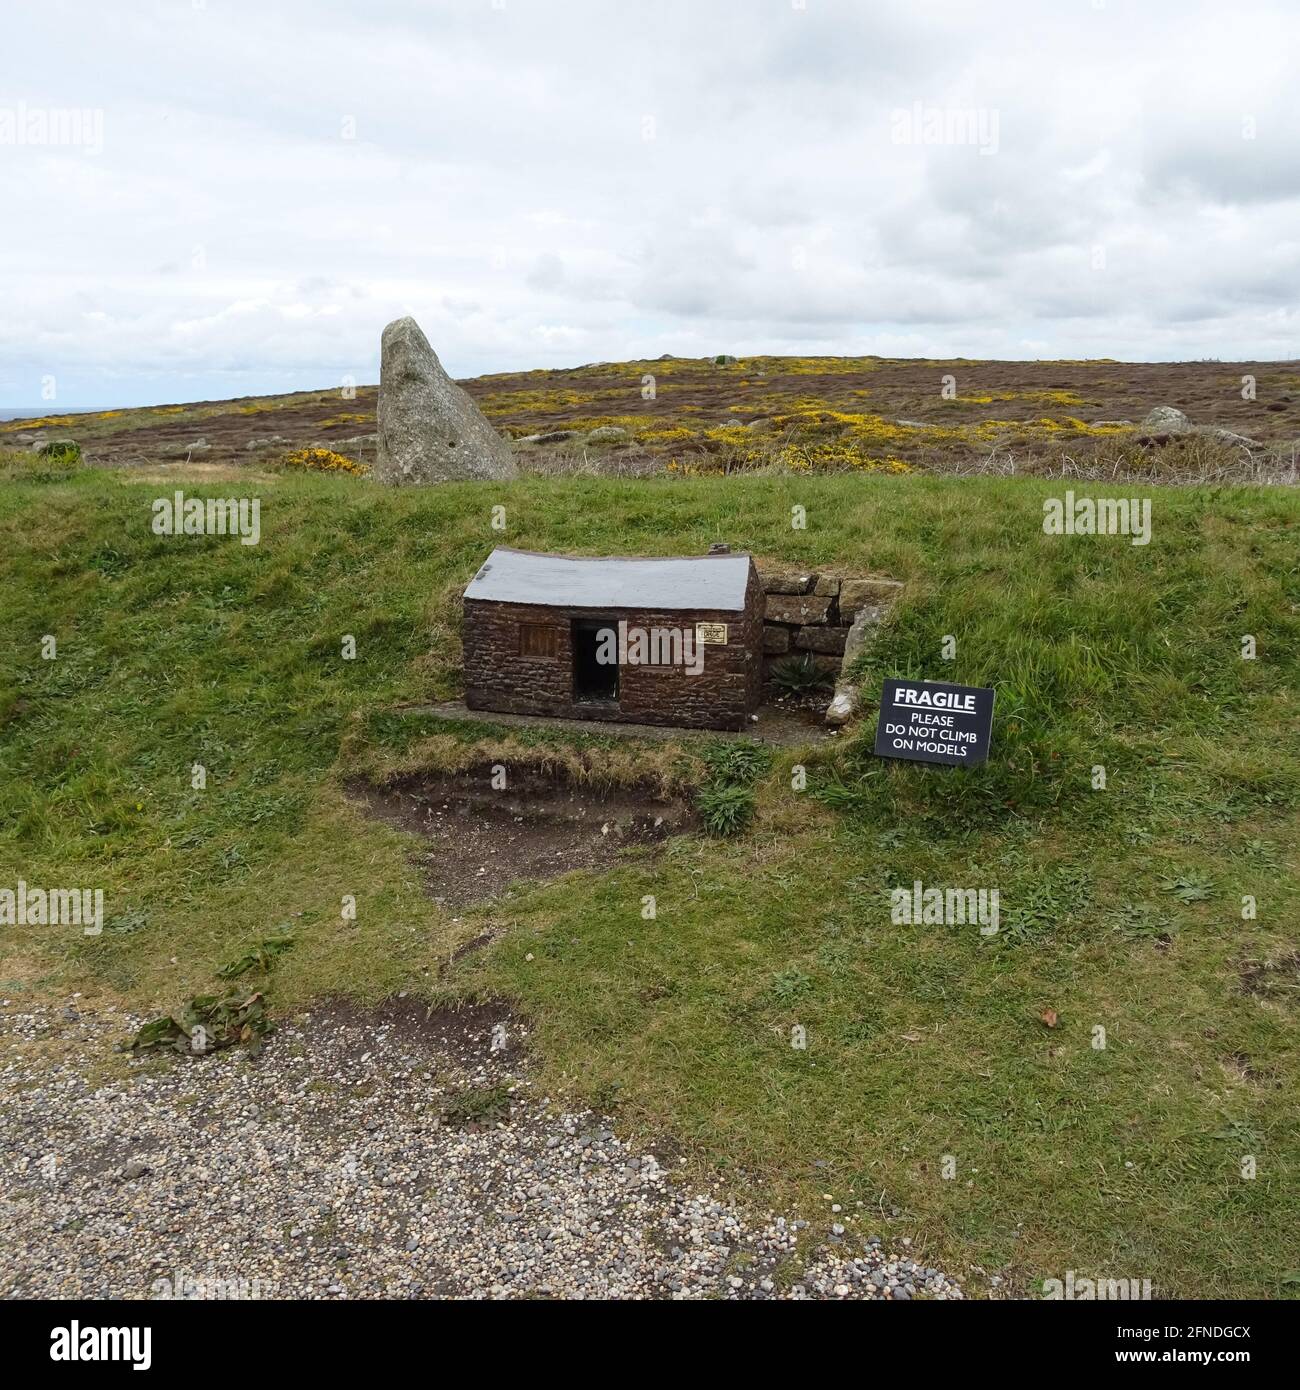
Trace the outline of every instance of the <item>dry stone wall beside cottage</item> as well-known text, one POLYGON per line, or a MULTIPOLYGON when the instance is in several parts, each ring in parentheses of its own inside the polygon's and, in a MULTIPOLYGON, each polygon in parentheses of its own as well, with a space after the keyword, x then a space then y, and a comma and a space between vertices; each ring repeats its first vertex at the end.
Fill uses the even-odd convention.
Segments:
POLYGON ((848 633, 860 613, 879 621, 901 592, 901 582, 883 577, 851 577, 829 572, 800 571, 761 567, 760 573, 764 596, 764 619, 762 641, 765 680, 777 663, 806 655, 822 669, 835 676, 841 671, 848 633))

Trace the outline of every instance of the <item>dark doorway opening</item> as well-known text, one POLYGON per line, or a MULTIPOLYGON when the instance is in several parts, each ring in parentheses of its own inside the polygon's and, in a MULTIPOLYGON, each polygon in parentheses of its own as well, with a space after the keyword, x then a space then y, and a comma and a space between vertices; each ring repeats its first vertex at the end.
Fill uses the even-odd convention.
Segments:
POLYGON ((581 703, 617 703, 619 692, 619 670, 616 645, 617 623, 613 618, 574 620, 572 627, 574 662, 574 700, 581 703), (614 655, 614 661, 600 661, 600 655, 614 655))

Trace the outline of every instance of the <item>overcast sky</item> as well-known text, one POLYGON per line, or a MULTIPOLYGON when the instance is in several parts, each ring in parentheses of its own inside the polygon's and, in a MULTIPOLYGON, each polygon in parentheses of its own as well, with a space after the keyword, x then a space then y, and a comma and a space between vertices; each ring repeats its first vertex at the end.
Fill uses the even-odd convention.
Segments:
POLYGON ((1230 360, 1300 357, 1300 103, 1295 96, 1300 10, 1297 0, 983 0, 352 0, 10 0, 0 39, 0 406, 60 405, 143 404, 377 381, 379 333, 390 318, 414 313, 452 375, 654 356, 730 352, 1230 360))

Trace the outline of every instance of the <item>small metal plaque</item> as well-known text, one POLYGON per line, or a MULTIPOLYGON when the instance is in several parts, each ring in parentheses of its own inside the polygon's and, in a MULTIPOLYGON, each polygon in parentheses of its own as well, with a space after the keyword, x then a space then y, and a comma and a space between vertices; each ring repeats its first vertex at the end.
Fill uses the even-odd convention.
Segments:
POLYGON ((696 624, 696 640, 698 645, 709 644, 716 644, 725 645, 728 641, 728 623, 712 623, 706 622, 696 624))

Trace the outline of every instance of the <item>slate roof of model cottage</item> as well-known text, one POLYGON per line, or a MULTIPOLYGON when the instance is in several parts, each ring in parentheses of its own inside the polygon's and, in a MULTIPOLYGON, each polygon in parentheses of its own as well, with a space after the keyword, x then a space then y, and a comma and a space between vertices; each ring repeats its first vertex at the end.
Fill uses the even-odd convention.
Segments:
POLYGON ((746 554, 669 558, 572 557, 496 548, 464 591, 464 598, 565 608, 668 610, 744 610, 751 558, 746 554))

